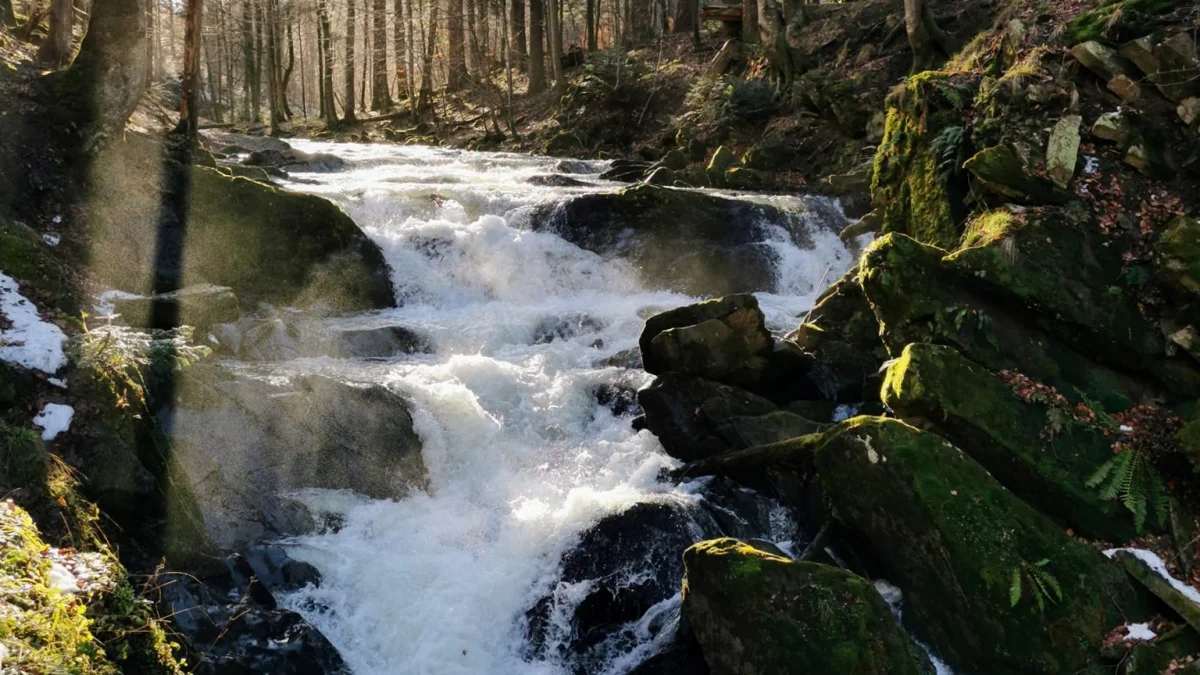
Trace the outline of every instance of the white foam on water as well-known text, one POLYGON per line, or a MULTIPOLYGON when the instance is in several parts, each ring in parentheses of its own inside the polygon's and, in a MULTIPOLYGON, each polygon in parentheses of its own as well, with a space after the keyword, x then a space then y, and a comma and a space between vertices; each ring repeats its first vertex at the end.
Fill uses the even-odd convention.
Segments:
MULTIPOLYGON (((559 675, 562 664, 527 660, 524 649, 524 612, 557 585, 561 555, 597 520, 645 500, 698 500, 685 489, 657 481, 661 470, 676 465, 649 432, 638 432, 596 402, 595 389, 617 379, 635 388, 650 382, 647 373, 593 367, 595 361, 636 345, 646 315, 696 300, 676 293, 642 288, 631 266, 584 251, 551 234, 526 230, 523 215, 531 205, 618 186, 551 188, 528 184, 529 177, 551 173, 558 160, 499 153, 473 153, 430 148, 295 142, 300 150, 335 153, 349 161, 345 172, 301 174, 295 188, 328 196, 338 202, 384 250, 402 307, 371 315, 370 321, 401 323, 431 337, 436 353, 381 363, 357 364, 331 359, 301 360, 282 368, 340 370, 343 376, 380 382, 410 397, 430 481, 429 492, 398 501, 373 501, 342 492, 308 491, 298 496, 315 511, 340 515, 340 530, 290 540, 291 555, 319 567, 323 583, 283 598, 329 637, 357 675, 414 674, 559 675)), ((782 230, 769 242, 779 257, 779 292, 758 295, 773 330, 789 331, 822 288, 841 276, 855 258, 830 229, 814 228, 811 250, 797 248, 782 230)), ((625 673, 661 647, 674 630, 654 630, 679 604, 673 597, 628 627, 637 645, 606 659, 610 675, 625 673)), ((595 181, 604 164, 591 162, 585 179, 595 181)), ((583 585, 560 593, 583 592, 583 585)))

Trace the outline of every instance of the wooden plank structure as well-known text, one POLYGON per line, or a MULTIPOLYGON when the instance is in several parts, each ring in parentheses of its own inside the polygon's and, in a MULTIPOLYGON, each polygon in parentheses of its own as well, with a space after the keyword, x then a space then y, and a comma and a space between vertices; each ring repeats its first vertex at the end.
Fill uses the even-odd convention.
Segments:
POLYGON ((700 11, 700 21, 717 21, 723 24, 722 34, 728 38, 740 37, 742 33, 743 15, 743 8, 741 4, 712 4, 703 6, 700 11))

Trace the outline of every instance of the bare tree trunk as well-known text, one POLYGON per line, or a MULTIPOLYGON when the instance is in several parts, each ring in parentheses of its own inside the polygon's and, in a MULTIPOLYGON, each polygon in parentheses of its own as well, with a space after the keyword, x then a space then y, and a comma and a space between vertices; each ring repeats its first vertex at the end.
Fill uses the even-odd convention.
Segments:
POLYGON ((279 67, 277 55, 278 29, 277 25, 275 0, 266 0, 265 18, 266 39, 268 59, 268 88, 270 135, 275 136, 279 134, 280 130, 281 112, 279 102, 280 98, 279 83, 279 67))
POLYGON ((179 135, 189 144, 194 144, 197 137, 200 113, 199 97, 200 56, 203 10, 203 0, 187 0, 185 14, 184 59, 182 73, 182 92, 180 108, 180 120, 174 132, 179 135))
POLYGON ((261 121, 262 100, 261 95, 263 52, 263 10, 262 3, 266 0, 251 0, 253 7, 254 27, 253 36, 254 40, 253 51, 253 72, 251 77, 252 111, 252 121, 257 122, 261 121))
POLYGON ((545 90, 547 86, 545 71, 545 24, 543 0, 526 0, 529 10, 529 64, 528 71, 529 77, 528 94, 538 93, 545 90))
POLYGON ((462 88, 464 79, 465 63, 465 53, 463 41, 463 0, 448 0, 447 15, 446 19, 448 48, 447 91, 455 91, 462 88))
POLYGON ((761 38, 768 61, 777 76, 785 85, 791 82, 793 71, 790 48, 787 43, 784 28, 782 13, 777 0, 758 0, 758 18, 761 38))
POLYGON ((586 0, 585 13, 585 24, 587 51, 591 52, 597 51, 597 31, 598 18, 596 15, 596 4, 597 0, 586 0))
POLYGON ((72 0, 51 0, 49 27, 49 33, 38 54, 40 60, 55 68, 63 67, 69 60, 72 49, 72 31, 73 5, 72 0))
POLYGON ((468 59, 468 65, 467 70, 468 76, 478 82, 483 82, 486 78, 487 67, 482 62, 477 31, 476 0, 465 0, 466 28, 466 43, 468 59))
POLYGON ((12 4, 12 0, 0 0, 0 31, 7 27, 11 27, 15 26, 16 22, 12 4))
POLYGON ((280 90, 280 102, 284 119, 292 120, 293 114, 288 99, 288 91, 293 73, 295 64, 295 52, 293 36, 293 26, 291 10, 289 8, 286 28, 287 38, 287 65, 283 69, 280 90))
POLYGON ((242 0, 242 42, 244 67, 243 78, 243 112, 242 117, 244 121, 250 121, 252 117, 252 84, 254 65, 253 42, 253 10, 251 4, 252 0, 242 0))
POLYGON ((433 67, 434 53, 436 42, 439 6, 436 0, 432 4, 429 21, 423 46, 422 63, 422 81, 418 105, 418 109, 425 109, 430 106, 433 93, 433 67))
POLYGON ((512 66, 523 70, 527 70, 528 55, 526 37, 526 22, 525 18, 526 0, 512 0, 510 11, 510 26, 509 30, 511 34, 510 45, 510 60, 512 66))
MULTIPOLYGON (((154 19, 155 50, 154 67, 154 76, 156 80, 161 81, 164 73, 163 62, 162 35, 161 18, 162 8, 157 0, 151 0, 151 5, 153 9, 154 19)), ((68 27, 67 34, 67 43, 70 44, 70 30, 68 27)))
POLYGON ((334 99, 333 86, 333 62, 331 25, 327 0, 318 0, 319 38, 321 62, 321 114, 326 121, 327 126, 335 126, 339 123, 334 99))
POLYGON ((695 11, 695 4, 694 0, 678 0, 672 32, 676 34, 688 34, 693 32, 697 25, 698 21, 695 11))
POLYGON ((366 96, 369 85, 368 75, 372 60, 372 49, 369 41, 371 34, 370 4, 369 0, 363 0, 362 12, 363 36, 362 45, 361 74, 358 109, 367 110, 366 96))
POLYGON ((560 95, 566 91, 566 82, 562 63, 563 59, 562 41, 559 10, 559 0, 547 0, 547 13, 550 19, 550 54, 555 82, 554 87, 555 93, 560 95))
POLYGON ((393 7, 393 32, 395 73, 396 99, 399 100, 404 92, 411 96, 411 91, 406 91, 407 86, 406 63, 405 29, 403 0, 394 0, 393 7))
POLYGON ((356 17, 355 0, 348 0, 346 5, 347 9, 345 47, 343 122, 352 123, 356 122, 355 111, 355 21, 356 17))
POLYGON ((952 51, 950 40, 937 24, 929 5, 921 0, 905 0, 905 26, 907 35, 913 54, 913 73, 930 69, 934 64, 936 58, 935 47, 948 56, 952 51))
POLYGON ((760 38, 758 11, 757 0, 743 0, 743 41, 749 44, 758 43, 760 38))
POLYGON ((405 40, 406 46, 405 55, 407 86, 411 110, 417 97, 415 82, 415 40, 413 16, 413 3, 417 0, 405 0, 405 40))

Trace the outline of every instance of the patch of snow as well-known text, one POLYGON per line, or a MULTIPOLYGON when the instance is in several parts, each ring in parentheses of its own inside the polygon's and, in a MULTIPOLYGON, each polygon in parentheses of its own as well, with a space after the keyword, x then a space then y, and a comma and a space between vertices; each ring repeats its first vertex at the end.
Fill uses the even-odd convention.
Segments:
POLYGON ((1151 629, 1148 623, 1128 624, 1126 640, 1150 641, 1156 638, 1157 634, 1151 629))
POLYGON ((61 404, 47 403, 33 420, 33 424, 43 429, 42 440, 50 441, 69 428, 75 410, 70 406, 61 404))
POLYGON ((20 294, 18 282, 0 272, 0 314, 12 324, 7 330, 0 330, 0 360, 10 362, 26 368, 39 370, 52 375, 67 363, 63 348, 67 336, 58 327, 41 319, 34 304, 20 294))
POLYGON ((103 292, 98 296, 94 307, 98 316, 107 317, 112 316, 115 310, 113 300, 131 300, 146 297, 141 295, 113 289, 103 292))
POLYGON ((1128 425, 1121 425, 1120 424, 1119 429, 1122 433, 1128 433, 1133 431, 1133 427, 1128 425))
POLYGON ((52 222, 55 224, 59 224, 61 223, 63 219, 62 215, 57 215, 52 218, 52 222))
POLYGON ((857 415, 861 408, 861 404, 840 404, 835 409, 831 419, 831 422, 838 423, 857 415))
POLYGON ((43 241, 48 245, 52 247, 56 246, 60 243, 61 239, 60 235, 53 233, 47 233, 42 236, 43 241))
POLYGON ((1099 158, 1092 156, 1085 156, 1085 163, 1083 171, 1087 174, 1094 174, 1100 169, 1100 162, 1099 158))
POLYGON ((47 381, 50 384, 56 387, 64 389, 67 388, 67 383, 65 379, 61 378, 48 378, 47 381))
POLYGON ((48 576, 48 585, 53 588, 63 593, 77 593, 79 589, 78 582, 75 576, 64 566, 60 563, 56 562, 50 568, 48 576))
POLYGON ((1164 562, 1158 555, 1151 551, 1143 549, 1127 548, 1112 548, 1102 552, 1111 559, 1117 552, 1125 551, 1133 555, 1146 564, 1153 571, 1165 580, 1176 590, 1193 602, 1200 605, 1200 591, 1172 576, 1168 571, 1164 562))

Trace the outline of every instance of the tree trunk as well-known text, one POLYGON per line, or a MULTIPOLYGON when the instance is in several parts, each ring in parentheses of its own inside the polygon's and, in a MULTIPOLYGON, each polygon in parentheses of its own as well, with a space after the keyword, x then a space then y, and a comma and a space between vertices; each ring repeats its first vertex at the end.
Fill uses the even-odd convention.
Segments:
POLYGON ((78 150, 91 151, 106 139, 121 132, 146 88, 144 79, 146 16, 140 0, 95 0, 87 33, 72 67, 46 75, 44 82, 49 95, 66 119, 62 121, 63 127, 73 129, 79 144, 78 150))
POLYGON ((202 30, 203 0, 187 0, 185 13, 184 59, 182 71, 182 92, 180 108, 180 119, 174 133, 182 137, 189 146, 195 143, 198 131, 200 112, 199 97, 200 54, 202 30))
POLYGON ((320 58, 321 64, 321 114, 326 121, 327 126, 335 126, 339 123, 334 99, 333 86, 333 62, 331 25, 327 0, 318 0, 320 58))
POLYGON ((760 37, 757 0, 743 0, 743 41, 749 44, 759 43, 760 37))
POLYGON ((346 5, 347 9, 345 45, 343 121, 347 123, 355 123, 355 80, 356 76, 355 65, 355 23, 356 15, 355 0, 348 0, 346 5))
POLYGON ((555 82, 554 87, 555 93, 559 95, 565 93, 566 87, 563 64, 562 36, 560 23, 559 0, 547 0, 547 10, 550 20, 550 55, 555 82))
POLYGON ((526 0, 529 10, 529 65, 528 69, 529 81, 527 93, 538 93, 545 90, 547 86, 545 71, 545 22, 543 0, 526 0))
POLYGON ((905 0, 905 26, 907 35, 913 54, 913 73, 930 69, 936 60, 935 47, 939 49, 947 56, 953 52, 949 39, 937 24, 929 5, 921 0, 905 0))
POLYGON ((597 51, 597 30, 598 18, 596 15, 596 4, 597 0, 586 0, 585 17, 585 25, 587 49, 589 53, 597 51))
POLYGON ((512 0, 510 11, 510 26, 509 31, 511 35, 510 44, 510 65, 523 71, 527 71, 528 54, 526 36, 526 22, 525 18, 526 0, 512 0))
POLYGON ((695 11, 695 0, 678 0, 672 32, 676 34, 688 34, 693 32, 697 26, 698 20, 695 11))
POLYGON ((761 40, 764 46, 764 51, 774 73, 785 85, 790 84, 793 72, 793 67, 790 48, 787 44, 781 9, 777 0, 758 0, 758 18, 761 40))
POLYGON ((251 103, 253 99, 252 92, 252 84, 254 65, 253 42, 253 18, 251 0, 242 0, 242 42, 244 67, 243 78, 243 112, 242 117, 244 121, 250 121, 252 117, 251 103))
POLYGON ((0 30, 9 27, 15 26, 16 22, 12 4, 12 0, 0 0, 0 30))
POLYGON ((465 38, 467 47, 468 63, 467 72, 469 77, 480 83, 485 82, 487 70, 482 61, 477 32, 478 26, 476 7, 476 0, 465 0, 466 28, 465 38))
POLYGON ((280 98, 279 83, 279 70, 277 45, 278 41, 275 0, 266 0, 265 16, 266 42, 268 61, 267 67, 268 77, 269 117, 270 135, 277 136, 280 131, 281 112, 279 102, 280 98))
POLYGON ((361 79, 360 84, 358 110, 368 110, 366 99, 368 87, 368 74, 371 69, 372 61, 372 49, 369 41, 371 33, 370 4, 368 0, 363 0, 362 13, 363 30, 361 79))
POLYGON ((251 119, 255 122, 261 121, 262 100, 261 95, 263 51, 263 11, 262 4, 265 0, 251 0, 253 7, 254 28, 253 35, 254 42, 253 47, 253 71, 251 75, 251 90, 252 100, 251 105, 252 115, 251 119))
POLYGON ((447 80, 446 87, 447 91, 455 91, 461 89, 464 81, 465 61, 465 53, 463 41, 463 0, 448 0, 446 25, 448 46, 447 80))
POLYGON ((413 4, 416 0, 405 0, 405 41, 406 45, 405 56, 407 88, 411 110, 417 97, 415 82, 416 73, 415 68, 415 40, 413 16, 413 4))
POLYGON ((293 73, 295 64, 295 51, 293 35, 293 26, 291 13, 289 10, 286 30, 287 34, 287 47, 288 53, 287 64, 283 71, 282 77, 280 102, 282 107, 282 111, 285 119, 292 119, 293 113, 290 107, 287 94, 293 73))
POLYGON ((399 100, 405 95, 411 96, 411 91, 407 89, 405 33, 405 29, 403 0, 394 0, 393 7, 393 31, 396 99, 399 100))
POLYGON ((436 0, 432 4, 429 23, 427 27, 422 56, 422 80, 418 104, 418 109, 425 109, 430 105, 433 92, 433 69, 434 51, 436 43, 439 5, 436 0))
POLYGON ((69 60, 72 49, 72 32, 73 4, 72 0, 51 0, 49 27, 49 33, 38 54, 40 60, 55 68, 62 68, 69 60))

